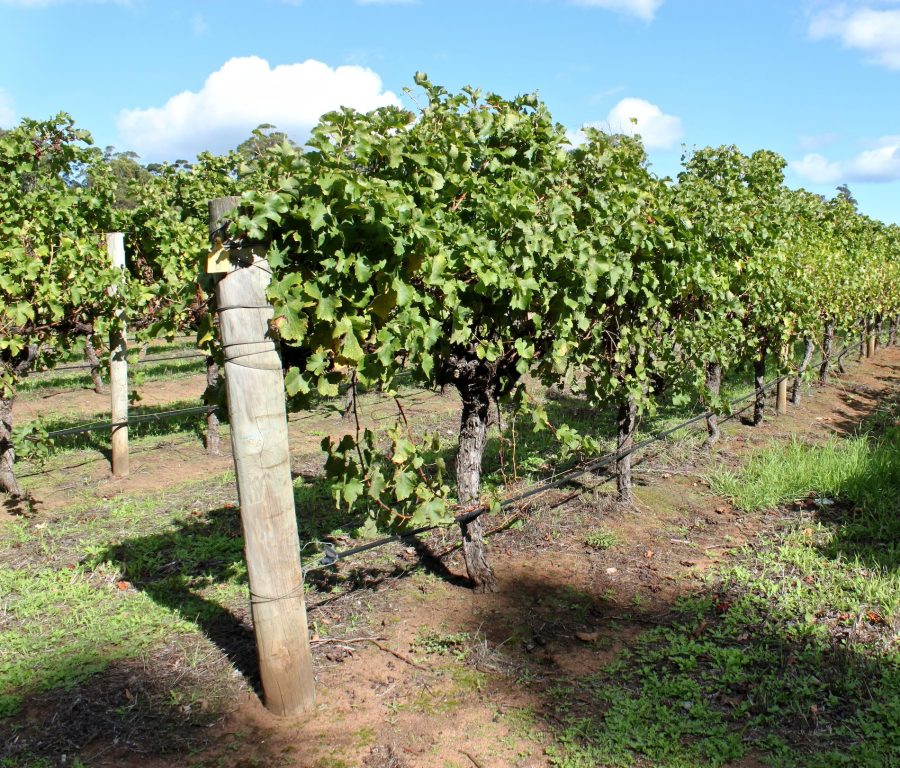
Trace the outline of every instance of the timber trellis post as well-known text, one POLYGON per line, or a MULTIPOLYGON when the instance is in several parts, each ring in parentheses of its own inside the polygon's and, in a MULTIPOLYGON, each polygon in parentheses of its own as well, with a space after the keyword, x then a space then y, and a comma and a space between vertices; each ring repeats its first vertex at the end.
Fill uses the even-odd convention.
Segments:
POLYGON ((779 415, 785 415, 787 412, 787 395, 788 383, 786 375, 782 377, 777 383, 776 398, 776 413, 779 415))
POLYGON ((305 609, 298 530, 290 466, 285 399, 281 360, 268 328, 274 313, 265 294, 271 275, 262 245, 228 249, 216 235, 224 217, 238 205, 240 197, 225 197, 209 202, 209 217, 212 248, 206 271, 216 278, 215 291, 224 361, 224 374, 256 643, 265 706, 276 715, 294 715, 311 709, 315 703, 314 680, 305 609))
MULTIPOLYGON (((119 477, 127 476, 130 470, 129 461, 128 429, 127 425, 129 400, 128 391, 127 339, 124 321, 124 307, 116 311, 118 322, 110 333, 110 376, 111 418, 113 425, 111 435, 111 459, 113 475, 119 477)), ((107 250, 113 265, 121 270, 124 279, 125 262, 124 233, 118 232, 106 234, 107 250)), ((118 286, 114 285, 109 288, 113 293, 117 292, 118 286)))

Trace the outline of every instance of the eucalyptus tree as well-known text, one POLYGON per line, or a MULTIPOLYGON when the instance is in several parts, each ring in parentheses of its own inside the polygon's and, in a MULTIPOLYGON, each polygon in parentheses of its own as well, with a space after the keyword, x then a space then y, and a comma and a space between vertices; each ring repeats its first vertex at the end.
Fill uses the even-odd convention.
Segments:
POLYGON ((47 121, 26 119, 0 137, 0 488, 16 496, 22 493, 13 473, 12 403, 18 380, 36 366, 51 366, 61 355, 83 343, 85 327, 99 318, 101 324, 113 323, 114 310, 124 299, 125 287, 115 297, 107 288, 123 279, 120 271, 112 269, 103 234, 113 227, 114 187, 102 163, 102 153, 91 145, 90 134, 76 128, 70 116, 62 113, 47 121), (79 183, 89 177, 91 184, 79 183))
MULTIPOLYGON (((255 209, 237 223, 251 237, 269 240, 274 277, 270 290, 278 314, 274 324, 284 343, 303 349, 302 361, 287 375, 288 394, 334 394, 344 368, 357 380, 390 386, 399 369, 408 370, 420 384, 455 386, 462 401, 456 468, 456 500, 464 513, 481 506, 480 482, 490 402, 522 396, 522 377, 529 370, 548 379, 564 374, 575 335, 586 330, 597 269, 575 228, 564 128, 553 121, 545 106, 533 94, 510 99, 469 89, 453 95, 418 74, 425 97, 417 115, 390 107, 364 115, 348 109, 325 116, 311 137, 307 154, 281 148, 278 190, 267 195, 246 195, 255 209)), ((423 470, 423 458, 406 434, 395 433, 390 467, 373 459, 372 436, 331 446, 330 470, 342 476, 342 498, 348 502, 364 492, 376 500, 382 526, 401 528, 446 519, 451 509, 436 455, 430 485, 423 470)), ((494 590, 496 581, 485 557, 481 519, 463 517, 461 524, 467 572, 476 590, 494 590)))

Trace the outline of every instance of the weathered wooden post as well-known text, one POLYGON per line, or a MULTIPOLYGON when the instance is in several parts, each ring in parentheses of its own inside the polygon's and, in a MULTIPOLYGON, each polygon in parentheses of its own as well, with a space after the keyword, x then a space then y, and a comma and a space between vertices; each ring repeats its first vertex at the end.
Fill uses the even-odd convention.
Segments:
MULTIPOLYGON (((128 374, 126 329, 124 323, 124 308, 116 311, 118 322, 110 334, 110 373, 111 417, 112 421, 111 448, 112 472, 114 476, 122 477, 129 475, 128 416, 128 374)), ((122 279, 124 280, 125 261, 124 234, 120 232, 106 234, 107 249, 113 265, 123 271, 122 279)), ((109 289, 113 292, 117 292, 118 286, 114 285, 109 289)))
POLYGON ((217 277, 215 287, 220 332, 224 353, 224 373, 251 600, 251 606, 265 706, 276 715, 294 715, 310 709, 315 705, 314 681, 305 607, 298 532, 291 476, 283 376, 280 357, 268 330, 274 311, 267 301, 266 289, 271 277, 262 245, 224 250, 214 236, 224 216, 238 205, 240 197, 227 197, 209 201, 209 222, 214 251, 210 256, 207 272, 217 277))
POLYGON ((875 356, 877 348, 877 326, 874 320, 869 325, 866 352, 866 357, 871 358, 875 356))
POLYGON ((780 378, 777 384, 776 409, 776 413, 779 415, 783 415, 787 413, 787 393, 788 387, 787 376, 780 378))

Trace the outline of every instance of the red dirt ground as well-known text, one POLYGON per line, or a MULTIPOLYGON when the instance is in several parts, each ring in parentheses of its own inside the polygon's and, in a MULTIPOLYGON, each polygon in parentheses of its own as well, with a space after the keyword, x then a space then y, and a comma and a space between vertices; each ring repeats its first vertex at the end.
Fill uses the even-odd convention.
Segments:
MULTIPOLYGON (((266 712, 256 695, 248 692, 202 740, 209 745, 191 756, 137 757, 101 740, 86 746, 81 755, 90 766, 161 768, 190 765, 230 768, 257 766, 408 768, 548 767, 546 731, 555 719, 546 691, 561 674, 591 673, 643 629, 665 619, 676 597, 696 588, 703 572, 769 526, 765 515, 743 516, 710 493, 701 478, 715 464, 732 463, 749 448, 794 434, 811 440, 851 431, 876 410, 881 399, 900 390, 900 348, 886 349, 825 388, 813 388, 788 414, 751 429, 731 422, 713 455, 651 462, 636 468, 638 503, 634 509, 624 509, 585 489, 578 498, 559 504, 572 494, 567 488, 524 512, 524 528, 500 532, 490 539, 490 557, 501 587, 497 594, 476 595, 457 582, 464 572, 458 551, 442 559, 447 578, 426 574, 383 576, 372 585, 329 602, 327 590, 309 595, 318 691, 317 709, 306 717, 279 719, 266 712), (457 662, 451 654, 425 653, 420 639, 428 628, 444 636, 468 633, 469 661, 457 662), (600 523, 625 542, 599 553, 584 546, 584 534, 600 523)), ((195 442, 135 456, 133 477, 123 481, 103 479, 108 467, 100 460, 83 472, 101 495, 157 489, 171 479, 227 470, 230 457, 208 459, 195 442)), ((318 417, 291 426, 292 444, 300 464, 313 464, 321 432, 337 433, 347 428, 338 419, 318 417)), ((182 398, 197 382, 187 379, 147 391, 146 398, 182 398)), ((65 489, 36 487, 38 502, 50 506, 65 489)), ((427 406, 445 417, 457 404, 438 398, 427 406)), ((399 546, 389 550, 411 568, 417 557, 399 546)), ((371 562, 370 555, 339 565, 345 571, 371 562)), ((732 768, 751 768, 760 764, 752 755, 732 768)), ((82 391, 71 396, 72 407, 93 396, 82 391)), ((439 551, 443 542, 435 537, 429 544, 439 551)))

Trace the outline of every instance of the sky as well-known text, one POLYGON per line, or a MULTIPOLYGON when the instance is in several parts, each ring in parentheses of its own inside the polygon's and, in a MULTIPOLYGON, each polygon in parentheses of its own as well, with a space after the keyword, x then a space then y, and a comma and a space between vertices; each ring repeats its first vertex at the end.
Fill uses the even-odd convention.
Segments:
POLYGON ((677 176, 683 153, 697 147, 734 144, 747 153, 765 147, 787 159, 786 183, 831 197, 838 184, 847 183, 865 215, 900 224, 900 0, 449 0, 0 0, 0 127, 9 127, 24 117, 44 119, 65 110, 102 145, 138 152, 144 162, 192 158, 199 150, 224 151, 242 142, 259 123, 272 123, 302 143, 321 114, 344 105, 364 110, 391 103, 415 107, 414 73, 419 70, 452 91, 470 85, 508 97, 536 91, 576 143, 585 124, 643 135, 655 173, 677 176))

